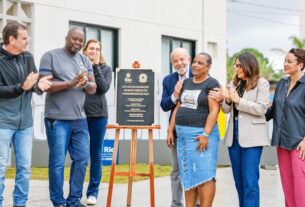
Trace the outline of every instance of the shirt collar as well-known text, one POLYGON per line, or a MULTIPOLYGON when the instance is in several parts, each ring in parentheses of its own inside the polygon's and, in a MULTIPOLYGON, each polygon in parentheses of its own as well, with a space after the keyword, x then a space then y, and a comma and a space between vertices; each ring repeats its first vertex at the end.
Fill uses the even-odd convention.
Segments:
POLYGON ((180 76, 180 74, 178 74, 179 80, 183 80, 189 78, 189 67, 187 67, 187 71, 185 72, 184 76, 180 76))
POLYGON ((305 83, 305 75, 303 75, 299 80, 299 82, 305 83))
MULTIPOLYGON (((298 81, 298 82, 305 83, 305 75, 303 75, 298 81)), ((283 78, 285 81, 289 81, 290 77, 291 76, 285 76, 283 78)))

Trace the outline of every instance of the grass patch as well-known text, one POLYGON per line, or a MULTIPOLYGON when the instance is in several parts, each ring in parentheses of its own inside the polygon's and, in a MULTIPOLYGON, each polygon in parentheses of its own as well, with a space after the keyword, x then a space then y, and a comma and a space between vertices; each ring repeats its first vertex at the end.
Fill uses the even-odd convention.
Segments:
MULTIPOLYGON (((33 167, 32 169, 32 173, 31 180, 48 180, 48 168, 43 168, 33 167)), ((165 166, 155 165, 154 167, 154 171, 155 177, 169 176, 171 171, 171 166, 165 166)), ((109 166, 104 166, 103 169, 103 173, 102 182, 104 183, 108 183, 110 174, 111 167, 109 166)), ((149 165, 147 164, 137 164, 136 167, 136 172, 139 173, 148 173, 149 171, 149 165)), ((121 164, 123 165, 117 165, 116 168, 116 172, 128 172, 129 170, 129 165, 125 164, 121 164)), ((6 178, 13 179, 15 178, 15 168, 8 168, 6 174, 6 178)), ((128 177, 122 176, 115 176, 115 183, 127 183, 128 181, 128 177)), ((64 173, 65 181, 69 180, 70 171, 70 167, 66 167, 64 173)), ((149 179, 149 177, 139 177, 137 176, 132 180, 137 181, 142 180, 149 179)), ((87 183, 89 180, 89 168, 87 168, 86 178, 85 179, 87 183)))

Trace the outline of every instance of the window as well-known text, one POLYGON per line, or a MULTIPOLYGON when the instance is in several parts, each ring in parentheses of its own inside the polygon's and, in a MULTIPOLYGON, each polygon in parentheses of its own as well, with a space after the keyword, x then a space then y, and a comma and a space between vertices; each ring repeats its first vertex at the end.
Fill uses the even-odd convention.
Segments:
POLYGON ((166 36, 162 36, 162 55, 161 62, 162 60, 161 70, 164 75, 166 75, 172 72, 172 66, 170 60, 170 54, 174 48, 181 47, 186 48, 189 53, 192 59, 194 58, 195 54, 195 41, 166 36))
POLYGON ((75 27, 79 28, 84 32, 85 36, 85 41, 89 40, 90 39, 96 39, 102 42, 102 52, 107 64, 112 67, 113 71, 118 67, 118 30, 116 29, 105 27, 75 22, 70 22, 69 27, 71 28, 75 27))
POLYGON ((29 37, 31 39, 31 35, 32 31, 31 32, 32 16, 33 4, 24 2, 9 0, 0 0, 0 40, 2 43, 2 31, 6 24, 12 22, 18 22, 26 26, 28 31, 29 37))

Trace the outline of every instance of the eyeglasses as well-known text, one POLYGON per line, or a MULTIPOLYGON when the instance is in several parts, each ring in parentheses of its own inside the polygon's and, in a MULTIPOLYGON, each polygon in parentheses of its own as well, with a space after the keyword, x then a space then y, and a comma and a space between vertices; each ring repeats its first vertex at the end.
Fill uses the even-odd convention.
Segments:
POLYGON ((240 64, 235 64, 233 65, 235 69, 244 67, 240 64))

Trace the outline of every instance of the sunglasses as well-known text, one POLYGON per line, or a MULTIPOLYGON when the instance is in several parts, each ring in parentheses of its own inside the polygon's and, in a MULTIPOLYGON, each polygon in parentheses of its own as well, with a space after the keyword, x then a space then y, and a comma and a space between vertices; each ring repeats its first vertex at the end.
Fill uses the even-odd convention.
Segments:
POLYGON ((240 64, 235 64, 233 65, 235 69, 239 68, 243 68, 244 67, 240 64))

